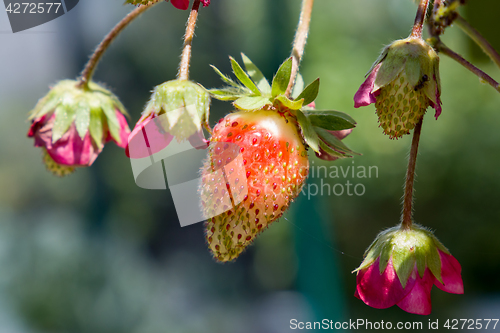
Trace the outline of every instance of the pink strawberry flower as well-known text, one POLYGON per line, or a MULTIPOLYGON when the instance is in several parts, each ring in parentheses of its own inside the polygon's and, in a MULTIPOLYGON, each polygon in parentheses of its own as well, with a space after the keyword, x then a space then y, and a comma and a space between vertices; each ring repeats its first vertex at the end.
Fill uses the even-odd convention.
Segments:
POLYGON ((461 267, 459 263, 430 231, 419 226, 415 226, 410 230, 402 230, 399 226, 382 232, 367 251, 365 259, 357 270, 357 284, 355 296, 369 306, 379 309, 383 309, 396 305, 406 312, 423 315, 431 314, 431 290, 433 285, 446 292, 457 294, 463 294, 464 290, 461 274, 461 267))

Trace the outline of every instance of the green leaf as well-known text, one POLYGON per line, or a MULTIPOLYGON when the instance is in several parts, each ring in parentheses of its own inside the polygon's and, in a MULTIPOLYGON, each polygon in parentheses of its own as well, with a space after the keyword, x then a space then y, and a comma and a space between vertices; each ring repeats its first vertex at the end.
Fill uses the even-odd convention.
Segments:
POLYGON ((318 78, 306 87, 299 95, 296 99, 304 99, 304 104, 307 105, 313 102, 317 97, 319 91, 319 87, 320 79, 318 78))
POLYGON ((86 134, 90 124, 90 107, 85 101, 81 100, 77 105, 76 116, 75 123, 77 131, 81 139, 83 140, 86 134))
POLYGON ((112 137, 117 143, 121 144, 120 129, 119 123, 116 115, 114 106, 110 103, 107 103, 103 102, 102 104, 101 102, 101 107, 106 117, 110 133, 112 137))
POLYGON ((304 81, 302 75, 299 73, 298 73, 293 87, 291 96, 295 99, 296 99, 303 90, 304 88, 304 81))
POLYGON ((222 73, 219 69, 212 65, 210 65, 214 70, 221 78, 224 82, 234 87, 239 88, 240 88, 240 85, 239 85, 230 78, 222 73))
POLYGON ((224 101, 231 101, 246 96, 246 94, 240 90, 235 89, 230 87, 226 88, 218 89, 210 89, 209 92, 213 98, 224 101))
POLYGON ((329 130, 335 130, 333 131, 348 129, 356 127, 356 122, 351 117, 346 114, 342 112, 330 110, 323 111, 309 110, 305 110, 303 111, 310 120, 313 125, 322 128, 329 130))
POLYGON ((314 151, 318 153, 320 152, 319 147, 319 143, 320 141, 318 136, 315 131, 313 126, 305 115, 299 110, 296 111, 297 120, 301 129, 303 137, 306 142, 314 151))
POLYGON ((234 58, 230 57, 231 64, 233 71, 235 75, 241 82, 242 83, 256 95, 260 97, 261 93, 255 84, 241 67, 234 59, 234 58))
POLYGON ((258 68, 245 54, 241 53, 241 54, 245 68, 248 74, 255 83, 260 91, 265 94, 271 94, 271 87, 269 83, 262 73, 258 68))
POLYGON ((250 111, 254 110, 258 110, 262 109, 265 105, 270 105, 272 104, 269 99, 261 96, 256 96, 254 97, 244 97, 237 99, 234 103, 235 106, 239 109, 250 111))
POLYGON ((276 97, 276 100, 280 101, 282 105, 292 110, 298 110, 302 107, 303 103, 303 99, 295 100, 291 100, 284 95, 280 95, 276 97))
POLYGON ((90 116, 89 131, 91 136, 100 149, 102 150, 104 137, 103 136, 103 114, 99 106, 96 108, 91 108, 90 111, 90 116))
POLYGON ((52 131, 52 143, 56 142, 67 132, 71 125, 75 117, 75 112, 69 107, 65 105, 59 105, 55 111, 55 118, 54 125, 52 131))
POLYGON ((272 84, 272 97, 277 97, 275 96, 281 95, 285 93, 289 83, 291 74, 292 66, 292 58, 290 57, 281 65, 273 79, 272 84))
POLYGON ((353 151, 349 148, 340 140, 334 135, 326 130, 318 127, 314 127, 315 130, 319 137, 323 140, 324 140, 327 145, 336 150, 340 151, 340 152, 351 156, 354 155, 360 155, 360 154, 353 151))

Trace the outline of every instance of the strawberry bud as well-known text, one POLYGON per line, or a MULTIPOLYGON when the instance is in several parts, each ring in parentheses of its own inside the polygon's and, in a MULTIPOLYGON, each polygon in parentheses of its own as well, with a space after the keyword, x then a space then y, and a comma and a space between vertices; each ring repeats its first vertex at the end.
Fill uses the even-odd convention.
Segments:
POLYGON ((185 80, 172 80, 155 87, 152 95, 142 114, 141 119, 136 126, 144 119, 164 115, 157 120, 160 123, 163 130, 173 136, 180 142, 190 138, 195 135, 201 136, 202 131, 202 126, 207 120, 209 116, 210 97, 207 91, 199 85, 191 81, 185 80))
POLYGON ((36 147, 42 147, 44 151, 44 162, 49 170, 60 177, 71 173, 75 167, 90 166, 102 150, 105 143, 112 140, 119 146, 125 148, 130 131, 125 118, 126 111, 115 95, 91 81, 87 89, 78 87, 78 81, 64 80, 56 84, 45 97, 39 100, 29 118, 33 122, 27 135, 34 138, 36 147))
POLYGON ((409 133, 422 118, 428 106, 432 106, 436 111, 435 117, 438 118, 441 112, 439 68, 439 57, 430 45, 420 38, 410 37, 406 39, 396 41, 384 49, 382 53, 371 69, 367 78, 356 93, 354 97, 355 107, 365 106, 375 103, 380 126, 384 129, 384 133, 388 135, 393 139, 409 133))
POLYGON ((357 285, 355 296, 371 307, 382 309, 397 305, 405 311, 416 314, 427 315, 431 312, 430 292, 433 285, 446 292, 460 294, 464 293, 460 264, 429 230, 414 224, 410 230, 404 230, 397 226, 381 232, 366 252, 364 261, 357 269, 357 285))

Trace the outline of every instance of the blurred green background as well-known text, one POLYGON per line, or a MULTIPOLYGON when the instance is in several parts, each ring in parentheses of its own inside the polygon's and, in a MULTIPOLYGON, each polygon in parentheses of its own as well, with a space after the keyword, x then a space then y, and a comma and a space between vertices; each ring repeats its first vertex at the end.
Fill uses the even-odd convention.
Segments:
MULTIPOLYGON (((210 256, 204 240, 202 223, 180 228, 169 191, 148 191, 135 186, 129 161, 122 150, 110 143, 92 166, 61 180, 49 175, 41 161, 41 152, 25 137, 28 129, 27 113, 57 80, 76 77, 99 40, 133 7, 122 5, 122 1, 85 0, 62 18, 25 32, 12 34, 4 11, 0 18, 0 332, 114 332, 229 332, 290 332, 290 320, 307 321, 322 319, 421 322, 426 332, 428 320, 462 318, 500 318, 500 148, 500 94, 445 56, 441 60, 443 115, 436 121, 430 108, 424 123, 417 170, 415 221, 431 228, 462 265, 465 295, 452 295, 434 288, 432 293, 433 313, 427 317, 408 314, 396 307, 385 310, 372 309, 354 297, 355 275, 350 273, 361 263, 363 252, 379 231, 398 223, 410 137, 391 142, 378 126, 373 105, 354 110, 352 98, 384 44, 409 35, 416 7, 411 0, 316 0, 311 31, 301 71, 307 83, 321 76, 321 88, 316 108, 344 110, 358 121, 358 128, 344 141, 363 156, 327 164, 312 156, 312 166, 377 167, 378 177, 309 178, 309 184, 363 184, 364 195, 315 195, 299 197, 286 216, 269 228, 235 263, 217 264, 210 256)), ((191 78, 208 87, 222 86, 209 63, 229 74, 228 55, 247 54, 269 78, 288 55, 300 6, 300 0, 212 0, 211 6, 202 9, 194 42, 191 78)), ((94 79, 108 85, 122 100, 131 115, 131 128, 137 119, 154 86, 175 77, 187 14, 164 3, 142 16, 121 35, 100 64, 94 79)), ((472 1, 462 12, 500 49, 495 18, 500 14, 500 3, 496 0, 472 1)), ((500 73, 458 28, 450 27, 442 41, 498 79, 500 73)), ((213 101, 210 120, 212 124, 230 110, 230 104, 213 101)))

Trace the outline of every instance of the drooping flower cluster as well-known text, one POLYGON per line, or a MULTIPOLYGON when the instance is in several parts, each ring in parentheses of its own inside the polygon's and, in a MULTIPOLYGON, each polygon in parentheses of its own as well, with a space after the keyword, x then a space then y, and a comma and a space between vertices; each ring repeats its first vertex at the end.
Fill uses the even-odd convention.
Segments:
POLYGON ((414 223, 409 231, 397 226, 380 233, 366 252, 364 261, 357 270, 357 284, 355 296, 371 307, 382 309, 396 305, 405 311, 416 314, 427 315, 431 313, 431 300, 430 293, 433 285, 446 292, 457 294, 463 294, 464 290, 461 275, 461 267, 459 263, 436 237, 428 230, 414 223))

